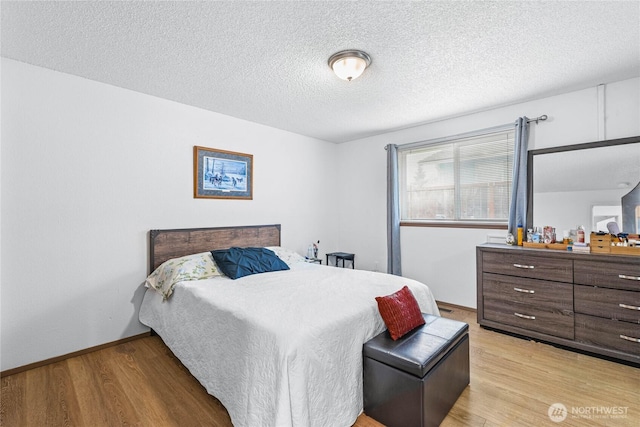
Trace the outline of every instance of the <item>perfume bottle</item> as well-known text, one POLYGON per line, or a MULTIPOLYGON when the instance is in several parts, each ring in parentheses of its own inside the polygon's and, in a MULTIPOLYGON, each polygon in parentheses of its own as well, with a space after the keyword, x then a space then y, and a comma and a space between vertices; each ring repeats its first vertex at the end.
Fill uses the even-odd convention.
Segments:
POLYGON ((522 246, 523 244, 523 231, 524 233, 523 227, 520 223, 517 227, 517 244, 518 246, 522 246))

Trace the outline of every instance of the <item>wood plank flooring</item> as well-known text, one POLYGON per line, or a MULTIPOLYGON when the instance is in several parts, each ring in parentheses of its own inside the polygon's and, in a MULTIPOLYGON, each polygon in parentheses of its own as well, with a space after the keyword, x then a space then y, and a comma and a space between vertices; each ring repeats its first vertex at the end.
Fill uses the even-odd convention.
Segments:
MULTIPOLYGON (((2 378, 1 385, 0 425, 9 427, 78 426, 232 426, 227 412, 218 400, 208 394, 180 363, 157 336, 150 336, 2 378)), ((451 306, 452 312, 443 311, 442 316, 464 321, 470 324, 471 382, 442 424, 446 426, 640 426, 640 369, 482 329, 477 325, 475 312, 451 306), (562 403, 569 412, 565 421, 553 423, 548 414, 549 406, 555 403, 562 403)), ((379 423, 363 414, 356 421, 355 427, 381 427, 379 423)))

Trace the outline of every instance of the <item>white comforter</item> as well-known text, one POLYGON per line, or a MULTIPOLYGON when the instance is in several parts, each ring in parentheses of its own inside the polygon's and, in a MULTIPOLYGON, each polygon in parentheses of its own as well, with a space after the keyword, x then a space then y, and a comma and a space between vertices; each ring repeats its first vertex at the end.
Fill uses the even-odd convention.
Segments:
POLYGON ((440 314, 428 286, 412 280, 380 273, 299 263, 291 266, 291 270, 258 274, 234 280, 223 277, 178 284, 168 302, 162 302, 162 297, 151 289, 146 292, 140 311, 140 321, 156 331, 173 352, 210 393, 218 398, 227 409, 235 427, 308 426, 351 426, 362 411, 362 344, 385 329, 374 297, 393 293, 406 284, 412 291, 424 313, 440 314))

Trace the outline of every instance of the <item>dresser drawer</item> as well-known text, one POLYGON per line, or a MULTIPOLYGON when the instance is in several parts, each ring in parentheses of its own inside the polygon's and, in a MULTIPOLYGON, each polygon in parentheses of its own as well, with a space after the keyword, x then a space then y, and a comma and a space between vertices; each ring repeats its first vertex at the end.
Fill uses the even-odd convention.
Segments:
POLYGON ((483 273, 483 295, 489 298, 511 302, 515 303, 535 305, 541 309, 552 311, 565 311, 569 313, 573 311, 573 288, 572 284, 531 279, 487 273, 483 273))
POLYGON ((640 325, 631 323, 607 319, 581 314, 575 314, 575 340, 584 343, 612 349, 638 356, 640 362, 640 325))
POLYGON ((586 261, 578 260, 574 261, 575 284, 580 284, 621 289, 640 291, 640 257, 637 262, 630 263, 610 262, 586 261))
POLYGON ((575 312, 585 314, 611 319, 637 323, 640 324, 640 292, 627 291, 615 289, 602 288, 591 286, 575 285, 574 292, 574 296, 575 312))
POLYGON ((550 257, 537 256, 519 253, 484 252, 482 260, 483 271, 500 274, 538 279, 549 280, 571 283, 573 282, 573 261, 569 259, 561 259, 550 257))
POLYGON ((484 317, 488 320, 490 320, 504 324, 514 326, 531 331, 535 331, 553 336, 570 339, 574 339, 574 325, 573 312, 545 309, 534 305, 517 303, 498 299, 484 297, 484 317))

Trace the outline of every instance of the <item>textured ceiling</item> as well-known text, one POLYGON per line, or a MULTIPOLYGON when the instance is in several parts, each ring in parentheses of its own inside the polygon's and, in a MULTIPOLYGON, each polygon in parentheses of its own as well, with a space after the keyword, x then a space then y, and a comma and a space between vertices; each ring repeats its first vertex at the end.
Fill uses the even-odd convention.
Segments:
POLYGON ((147 1, 93 2, 0 2, 2 56, 301 134, 335 142, 344 142, 457 115, 556 94, 640 75, 640 1, 552 1, 328 2, 230 2, 151 2, 147 1), (372 58, 372 64, 359 79, 348 83, 337 78, 327 65, 327 58, 336 51, 353 48, 365 50, 372 58))

